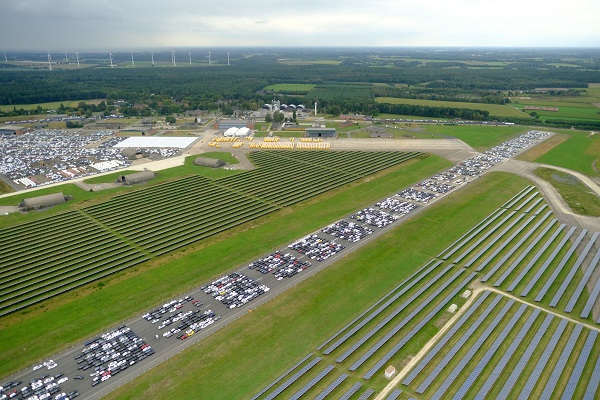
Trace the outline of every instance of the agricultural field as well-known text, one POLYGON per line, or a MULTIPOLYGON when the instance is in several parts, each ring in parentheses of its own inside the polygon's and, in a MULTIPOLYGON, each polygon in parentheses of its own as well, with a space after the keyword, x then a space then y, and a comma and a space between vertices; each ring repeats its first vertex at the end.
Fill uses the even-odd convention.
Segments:
POLYGON ((429 138, 431 138, 431 134, 435 134, 434 138, 439 137, 454 137, 463 141, 478 151, 483 151, 501 143, 515 136, 528 130, 527 128, 519 126, 505 126, 457 125, 437 125, 428 124, 424 125, 420 125, 420 129, 418 133, 425 136, 429 133, 429 138))
POLYGON ((0 236, 8 244, 2 255, 3 267, 1 272, 6 280, 0 300, 0 314, 7 314, 45 300, 53 296, 144 261, 225 231, 283 208, 311 198, 422 155, 418 153, 386 152, 327 152, 309 151, 303 152, 251 152, 250 158, 259 168, 214 180, 197 175, 171 181, 116 196, 109 200, 77 210, 2 230, 0 236), (21 234, 28 237, 40 234, 56 238, 48 257, 38 258, 46 249, 46 241, 24 242, 21 234), (25 258, 34 261, 25 271, 19 263, 25 258), (71 228, 72 224, 83 229, 86 234, 71 228), (59 232, 68 232, 64 238, 59 232))
MULTIPOLYGON (((7 112, 13 110, 13 108, 29 110, 35 109, 39 106, 46 110, 58 109, 61 103, 66 107, 76 107, 80 102, 84 102, 88 104, 98 104, 103 101, 106 101, 106 99, 96 99, 92 100, 78 100, 58 102, 53 102, 34 104, 26 104, 4 105, 0 105, 0 112, 7 112)), ((27 116, 26 115, 27 119, 31 119, 32 116, 27 116)))
POLYGON ((552 169, 546 168, 537 168, 534 173, 555 187, 565 201, 576 214, 591 216, 600 217, 600 198, 596 195, 578 179, 570 174, 552 169))
POLYGON ((292 207, 275 213, 197 244, 189 248, 141 264, 137 267, 103 279, 97 284, 87 286, 68 296, 61 296, 22 311, 2 317, 3 328, 0 332, 0 350, 5 371, 13 371, 24 366, 34 358, 42 357, 52 351, 89 335, 154 305, 158 301, 176 296, 250 260, 264 254, 275 246, 281 246, 384 196, 449 166, 447 161, 431 155, 428 159, 410 161, 371 177, 320 196, 300 207, 292 207), (77 325, 71 321, 81 321, 77 325))
POLYGON ((286 84, 273 84, 265 87, 263 90, 276 92, 278 93, 301 94, 306 94, 316 86, 313 84, 298 84, 288 83, 286 84))
POLYGON ((508 105, 464 102, 441 101, 433 100, 409 99, 402 98, 380 97, 376 97, 375 101, 379 103, 400 104, 407 104, 421 106, 438 107, 461 108, 486 111, 490 112, 490 116, 507 117, 516 117, 523 118, 529 116, 524 113, 508 105))
POLYGON ((325 100, 342 99, 371 99, 373 95, 372 92, 372 88, 370 84, 361 84, 339 83, 333 83, 331 84, 321 84, 315 85, 315 87, 306 94, 306 97, 311 98, 316 98, 325 100))

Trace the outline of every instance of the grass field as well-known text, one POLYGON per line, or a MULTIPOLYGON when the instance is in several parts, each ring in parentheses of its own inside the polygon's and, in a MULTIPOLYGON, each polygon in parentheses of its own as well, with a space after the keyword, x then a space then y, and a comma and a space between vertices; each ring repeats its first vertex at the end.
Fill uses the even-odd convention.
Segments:
POLYGON ((263 90, 268 90, 276 92, 293 93, 306 93, 314 88, 315 84, 298 84, 288 83, 286 84, 274 84, 266 86, 263 90))
POLYGON ((438 135, 443 135, 458 138, 479 151, 483 151, 503 142, 514 136, 527 131, 527 128, 519 126, 482 126, 476 125, 472 126, 450 125, 431 125, 421 125, 422 130, 418 133, 423 134, 432 133, 438 135))
POLYGON ((554 147, 534 160, 535 162, 553 165, 570 169, 584 174, 590 176, 600 176, 600 134, 596 134, 592 135, 588 132, 578 131, 563 131, 561 132, 570 136, 569 138, 554 147))
POLYGON ((1 362, 5 373, 24 367, 34 359, 40 358, 129 317, 136 314, 162 300, 170 298, 267 252, 273 248, 289 242, 411 183, 430 175, 450 164, 445 160, 432 156, 424 160, 412 161, 390 169, 371 177, 321 196, 301 205, 290 207, 216 236, 202 243, 155 259, 134 268, 73 292, 66 296, 60 296, 42 304, 2 318, 0 333, 1 362), (203 265, 202 269, 189 267, 203 265), (148 296, 149 291, 156 295, 148 296))
POLYGON ((462 102, 460 102, 413 99, 398 98, 382 97, 378 97, 374 100, 379 103, 400 104, 405 104, 425 106, 436 107, 462 108, 469 109, 488 111, 491 116, 506 117, 526 117, 528 115, 508 105, 462 102))
POLYGON ((14 189, 3 181, 0 180, 0 194, 5 194, 10 193, 15 191, 14 189))
MULTIPOLYGON (((305 354, 311 352, 315 347, 388 291, 420 265, 447 245, 461 233, 486 215, 521 189, 525 181, 507 174, 490 174, 477 181, 469 190, 453 195, 424 213, 411 219, 388 234, 268 303, 229 325, 217 335, 213 335, 112 394, 107 398, 148 398, 160 394, 169 396, 184 392, 195 398, 228 399, 249 398, 305 354), (208 383, 227 381, 228 385, 213 385, 208 383), (172 378, 175 370, 179 378, 172 378)), ((430 337, 438 330, 432 326, 424 335, 430 337)), ((382 387, 387 382, 380 378, 375 385, 382 387)))
MULTIPOLYGON (((66 107, 76 107, 80 102, 84 102, 88 104, 98 104, 103 101, 106 101, 106 99, 94 99, 90 100, 79 100, 59 102, 53 102, 34 104, 27 104, 5 105, 0 105, 0 111, 5 112, 13 110, 13 106, 20 110, 21 108, 26 110, 35 109, 40 106, 45 110, 57 109, 61 103, 66 107)), ((32 118, 28 115, 28 119, 32 118)))
POLYGON ((554 186, 574 212, 581 215, 600 217, 600 199, 591 190, 575 177, 569 174, 551 169, 545 168, 538 168, 533 172, 538 176, 545 180, 554 186))

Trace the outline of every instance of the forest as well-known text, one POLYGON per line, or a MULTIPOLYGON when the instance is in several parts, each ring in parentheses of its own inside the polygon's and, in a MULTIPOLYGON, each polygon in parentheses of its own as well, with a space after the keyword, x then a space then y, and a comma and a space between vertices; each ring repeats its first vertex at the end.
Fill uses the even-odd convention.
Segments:
MULTIPOLYGON (((130 105, 144 103, 151 110, 180 112, 188 109, 231 110, 235 108, 254 109, 278 96, 283 103, 312 103, 317 101, 326 113, 355 112, 373 114, 381 112, 406 113, 396 105, 379 105, 374 102, 374 97, 388 97, 506 104, 511 93, 526 93, 537 88, 569 88, 556 91, 555 95, 578 95, 591 82, 600 82, 600 50, 545 49, 494 50, 482 49, 433 51, 429 49, 398 48, 368 49, 262 49, 258 51, 242 50, 231 65, 218 64, 210 67, 203 63, 181 67, 163 66, 128 67, 124 60, 115 68, 107 68, 99 54, 80 55, 87 68, 49 69, 23 67, 16 58, 36 57, 36 54, 23 54, 4 64, 0 70, 0 105, 31 104, 60 101, 96 99, 123 99, 130 105), (276 83, 309 83, 317 86, 306 93, 273 93, 262 89, 276 83), (334 59, 335 63, 322 62, 334 59)), ((494 118, 484 111, 456 109, 442 110, 438 106, 411 110, 411 115, 441 116, 478 119, 494 118)), ((129 113, 140 113, 130 106, 129 113)), ((118 62, 120 54, 113 56, 118 62)))

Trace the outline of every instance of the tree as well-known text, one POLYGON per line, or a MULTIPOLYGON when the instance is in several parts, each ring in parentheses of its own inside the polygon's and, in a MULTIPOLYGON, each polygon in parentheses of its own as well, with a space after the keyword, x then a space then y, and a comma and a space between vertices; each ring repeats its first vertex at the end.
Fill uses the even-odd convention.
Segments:
POLYGON ((176 119, 175 116, 171 115, 170 115, 166 117, 165 120, 167 123, 174 124, 176 123, 176 119))
POLYGON ((267 113, 265 116, 265 122, 270 123, 273 121, 273 118, 271 114, 267 113))

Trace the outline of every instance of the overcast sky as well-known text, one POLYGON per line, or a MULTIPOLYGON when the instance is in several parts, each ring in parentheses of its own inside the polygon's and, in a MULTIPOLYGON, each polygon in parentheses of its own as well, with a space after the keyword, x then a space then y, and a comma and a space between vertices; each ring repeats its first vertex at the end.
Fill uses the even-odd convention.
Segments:
POLYGON ((594 0, 312 0, 48 0, 0 0, 0 49, 10 50, 73 51, 100 50, 128 50, 191 47, 290 46, 413 46, 600 47, 600 1, 594 0))

